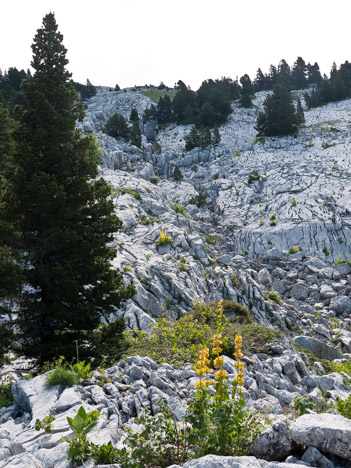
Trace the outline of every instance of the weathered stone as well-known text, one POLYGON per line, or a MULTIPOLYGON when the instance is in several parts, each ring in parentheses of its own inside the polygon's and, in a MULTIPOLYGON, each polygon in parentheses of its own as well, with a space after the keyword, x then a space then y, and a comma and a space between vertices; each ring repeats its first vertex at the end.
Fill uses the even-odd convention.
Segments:
POLYGON ((299 336, 294 338, 294 342, 300 345, 304 348, 310 351, 317 357, 321 359, 325 359, 329 360, 340 359, 341 355, 339 351, 334 347, 316 339, 308 336, 299 336))
POLYGON ((332 310, 338 314, 347 314, 351 312, 351 300, 349 297, 345 296, 336 296, 330 300, 329 309, 332 310))
POLYGON ((290 292, 292 297, 300 301, 303 301, 307 299, 309 294, 308 288, 303 284, 302 283, 298 283, 294 285, 290 292))
POLYGON ((283 422, 278 422, 269 427, 260 435, 257 438, 250 449, 250 454, 269 461, 274 456, 276 460, 282 460, 292 453, 293 447, 290 439, 288 435, 288 431, 286 426, 283 422))
POLYGON ((316 466, 319 468, 334 468, 334 464, 319 452, 319 450, 314 447, 308 447, 301 459, 303 461, 307 462, 312 466, 316 466))
MULTIPOLYGON (((261 468, 261 465, 257 458, 252 456, 232 457, 224 457, 212 455, 208 455, 198 459, 192 460, 184 464, 181 468, 261 468)), ((172 465, 168 468, 180 468, 180 465, 172 465)))
POLYGON ((312 446, 324 452, 336 455, 347 460, 351 460, 351 421, 339 415, 326 413, 322 414, 308 414, 300 417, 289 427, 289 436, 296 442, 305 446, 312 446))

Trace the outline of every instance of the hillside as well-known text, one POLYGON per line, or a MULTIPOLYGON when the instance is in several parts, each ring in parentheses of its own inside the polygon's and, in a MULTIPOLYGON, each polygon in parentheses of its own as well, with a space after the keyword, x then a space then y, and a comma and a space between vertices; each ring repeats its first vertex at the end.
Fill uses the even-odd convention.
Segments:
MULTIPOLYGON (((351 99, 305 111, 306 122, 296 137, 257 139, 254 127, 267 92, 256 93, 253 109, 242 109, 235 102, 228 122, 220 127, 221 140, 218 145, 186 152, 184 139, 192 127, 171 125, 156 133, 156 122, 141 123, 142 149, 108 136, 102 130, 109 117, 118 110, 127 120, 134 107, 140 115, 153 103, 141 89, 113 90, 101 87, 96 95, 87 101, 85 120, 77 124, 84 133, 95 133, 103 151, 99 173, 113 186, 112 197, 117 215, 123 222, 122 232, 116 234, 114 244, 119 251, 112 265, 122 271, 126 283, 135 283, 137 294, 109 319, 124 316, 128 329, 136 328, 148 333, 161 315, 173 322, 188 313, 196 302, 213 303, 226 299, 247 308, 251 321, 278 333, 254 351, 244 350, 245 372, 244 396, 250 406, 267 414, 266 430, 256 441, 248 457, 216 458, 212 455, 186 463, 184 467, 223 467, 292 468, 300 465, 325 468, 351 467, 351 420, 336 413, 335 406, 339 396, 343 401, 350 397, 351 321, 351 219, 351 99), (157 247, 161 228, 173 241, 157 247), (300 396, 307 414, 299 413, 294 401, 300 396), (175 166, 180 169, 184 180, 173 180, 175 166)), ((136 427, 133 420, 145 408, 150 408, 153 415, 157 414, 159 397, 166 399, 180 422, 186 413, 187 399, 192 397, 197 376, 190 363, 180 367, 145 356, 128 356, 101 376, 97 370, 85 384, 64 389, 58 386, 46 390, 43 375, 27 380, 19 380, 28 363, 21 361, 2 369, 1 376, 17 380, 13 387, 14 406, 0 408, 0 467, 68 468, 67 447, 60 438, 73 436, 65 417, 73 417, 81 404, 89 411, 100 410, 98 424, 91 433, 91 440, 97 444, 112 442, 121 448, 125 426, 136 427), (33 428, 35 420, 51 413, 54 407, 56 415, 53 434, 37 433, 33 428)), ((237 370, 233 359, 224 357, 229 383, 233 383, 237 370)), ((292 93, 303 101, 302 92, 292 93)), ((228 318, 236 319, 237 310, 228 318)), ((260 344, 265 337, 256 337, 260 344)))

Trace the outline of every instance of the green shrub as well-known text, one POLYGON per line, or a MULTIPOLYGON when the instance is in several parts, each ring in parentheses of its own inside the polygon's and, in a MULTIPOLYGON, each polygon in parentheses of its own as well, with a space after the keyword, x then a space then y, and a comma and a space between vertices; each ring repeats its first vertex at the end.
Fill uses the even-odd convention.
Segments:
POLYGON ((296 207, 297 203, 296 199, 294 197, 292 200, 291 206, 292 204, 292 207, 296 207))
POLYGON ((215 238, 212 234, 208 234, 205 239, 208 244, 215 246, 217 243, 216 239, 215 238))
POLYGON ((129 346, 124 356, 139 355, 148 356, 160 363, 165 362, 172 364, 179 365, 195 361, 204 343, 209 343, 211 336, 217 331, 219 322, 223 322, 223 340, 224 354, 232 356, 234 349, 234 337, 238 334, 242 335, 245 343, 245 351, 249 354, 260 352, 269 352, 267 344, 278 339, 281 333, 253 322, 252 312, 234 301, 224 300, 223 305, 224 315, 236 316, 229 318, 223 318, 218 312, 218 307, 215 303, 208 304, 196 303, 190 311, 182 317, 174 322, 169 321, 164 317, 159 318, 153 327, 153 331, 150 336, 145 332, 135 330, 124 334, 129 346))
POLYGON ((150 182, 155 185, 159 184, 158 183, 158 179, 156 178, 150 178, 150 182))
POLYGON ((3 407, 8 407, 12 405, 13 403, 13 396, 11 390, 11 383, 6 383, 8 384, 4 384, 0 385, 0 409, 3 407))
MULTIPOLYGON (((165 468, 176 463, 182 464, 189 459, 199 458, 208 454, 239 456, 245 455, 256 438, 262 431, 263 427, 258 413, 246 407, 242 387, 244 383, 244 364, 241 360, 242 355, 241 351, 242 341, 241 336, 236 336, 234 354, 238 372, 232 383, 232 391, 227 384, 227 372, 223 369, 224 359, 221 355, 222 335, 218 332, 211 337, 212 351, 211 356, 208 348, 200 348, 196 371, 199 375, 195 395, 189 402, 188 413, 182 422, 178 424, 166 401, 159 401, 160 413, 153 419, 148 412, 136 420, 143 428, 139 433, 127 428, 127 437, 124 442, 125 448, 119 451, 119 462, 124 468, 144 467, 149 466, 165 468), (214 380, 209 379, 210 370, 209 366, 212 361, 215 369, 214 380)), ((218 314, 222 308, 218 305, 218 314)))
POLYGON ((279 304, 283 301, 282 300, 279 294, 273 290, 273 287, 268 293, 264 295, 264 299, 270 301, 272 301, 278 304, 279 304))
POLYGON ((186 218, 187 216, 187 214, 183 206, 176 204, 175 203, 172 207, 172 208, 176 213, 180 214, 186 218))
POLYGON ((60 385, 63 387, 70 387, 78 383, 79 379, 77 375, 69 369, 68 369, 66 364, 62 362, 62 363, 57 365, 55 369, 51 371, 47 376, 46 381, 46 386, 51 387, 56 385, 60 385))
POLYGON ((295 245, 293 245, 289 250, 289 254, 291 254, 291 255, 295 254, 299 252, 299 247, 295 245))
POLYGON ((345 417, 349 419, 351 419, 351 395, 345 400, 341 400, 341 399, 339 396, 336 404, 337 406, 338 413, 345 417))
POLYGON ((331 399, 327 399, 324 395, 316 399, 311 398, 309 395, 302 395, 295 398, 293 404, 293 408, 296 412, 299 417, 305 414, 310 414, 311 412, 322 413, 327 413, 335 411, 335 402, 331 399))
POLYGON ((189 200, 189 204, 193 204, 197 206, 198 208, 205 207, 206 205, 206 197, 204 194, 200 194, 193 197, 189 200))
POLYGON ((81 406, 74 418, 66 417, 70 427, 75 434, 75 438, 69 439, 63 439, 69 444, 68 455, 68 459, 72 461, 76 465, 81 465, 93 455, 93 446, 87 439, 87 434, 96 426, 99 415, 99 411, 93 411, 89 413, 86 413, 85 409, 81 406))
POLYGON ((260 176, 257 171, 258 170, 254 170, 249 174, 248 183, 248 184, 252 184, 253 182, 258 181, 260 180, 260 176))
POLYGON ((55 414, 51 414, 44 417, 42 420, 36 419, 35 425, 35 429, 36 431, 40 431, 42 429, 47 433, 51 433, 53 428, 54 428, 53 421, 56 419, 55 414))
POLYGON ((147 225, 155 223, 160 223, 160 220, 152 216, 149 217, 143 214, 138 218, 138 222, 143 225, 147 225))
POLYGON ((322 249, 322 250, 326 256, 329 256, 330 252, 329 248, 326 246, 322 249))
POLYGON ((156 247, 170 244, 173 242, 173 238, 171 236, 167 236, 167 232, 166 229, 161 229, 159 234, 159 238, 155 245, 158 246, 156 247))
POLYGON ((139 191, 136 191, 129 188, 125 188, 127 189, 121 189, 120 192, 122 194, 130 194, 134 196, 135 198, 139 200, 141 197, 139 191))

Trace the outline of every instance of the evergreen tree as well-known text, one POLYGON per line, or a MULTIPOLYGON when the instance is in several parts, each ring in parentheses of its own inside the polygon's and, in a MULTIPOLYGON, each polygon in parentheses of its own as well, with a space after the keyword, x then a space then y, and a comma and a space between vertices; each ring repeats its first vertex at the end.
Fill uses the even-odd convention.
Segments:
POLYGON ((14 157, 15 170, 12 175, 13 196, 11 202, 19 230, 22 234, 23 249, 28 253, 29 262, 24 271, 26 282, 30 287, 24 292, 18 323, 25 354, 45 360, 61 354, 70 360, 75 354, 75 340, 80 340, 80 356, 89 354, 89 342, 92 331, 98 327, 101 317, 107 315, 133 294, 133 286, 124 289, 121 275, 110 268, 110 262, 115 255, 115 250, 107 247, 107 243, 112 241, 114 233, 121 229, 121 222, 113 212, 113 203, 107 199, 111 187, 102 179, 94 180, 98 173, 97 167, 99 151, 96 141, 92 136, 83 137, 75 125, 77 119, 83 117, 83 105, 77 101, 77 93, 69 80, 70 75, 66 68, 67 63, 66 50, 62 42, 63 36, 58 32, 54 14, 50 13, 43 18, 43 25, 36 33, 32 47, 34 75, 26 80, 23 85, 29 109, 18 113, 19 127, 15 134, 17 147, 14 157))
POLYGON ((254 88, 250 79, 249 75, 245 74, 240 78, 240 82, 242 86, 241 91, 241 97, 239 102, 240 102, 241 107, 248 108, 252 107, 252 99, 251 97, 254 93, 254 88))
MULTIPOLYGON (((23 278, 18 256, 16 253, 16 243, 18 236, 14 229, 13 225, 9 219, 8 204, 6 203, 7 193, 11 188, 7 179, 9 169, 9 165, 13 156, 14 149, 13 132, 15 128, 15 123, 9 116, 8 110, 0 103, 0 318, 7 315, 11 310, 11 301, 17 298, 20 292, 23 278)), ((3 364, 4 355, 13 341, 14 335, 10 328, 6 326, 6 322, 2 318, 0 328, 0 365, 3 364)))
POLYGON ((196 147, 198 147, 200 144, 200 140, 199 133, 195 126, 193 126, 189 134, 185 138, 185 149, 186 151, 190 151, 196 147))
POLYGON ((255 91, 258 92, 266 89, 266 77, 263 73, 260 67, 257 71, 256 76, 253 83, 255 91))
POLYGON ((173 175, 174 180, 176 181, 180 181, 184 179, 184 177, 178 166, 179 165, 175 165, 173 175))
POLYGON ((197 116, 195 120, 196 120, 196 125, 200 127, 200 126, 211 127, 217 122, 217 115, 213 107, 207 101, 202 107, 200 112, 197 116))
POLYGON ((214 125, 213 134, 213 144, 216 145, 220 143, 221 137, 217 124, 214 125))
POLYGON ((131 111, 130 117, 129 118, 130 122, 139 122, 139 116, 137 110, 133 107, 131 111))
POLYGON ((104 128, 104 132, 111 136, 115 138, 121 138, 128 139, 130 135, 130 130, 128 126, 127 122, 123 116, 117 112, 111 116, 108 120, 104 128))
POLYGON ((320 100, 323 103, 327 103, 333 101, 333 89, 331 84, 329 80, 328 79, 324 79, 321 83, 319 88, 319 92, 320 100))
POLYGON ((290 67, 286 61, 287 60, 282 59, 279 64, 277 74, 278 72, 278 80, 279 82, 283 82, 288 85, 289 85, 290 79, 290 73, 291 75, 290 67))
POLYGON ((347 96, 347 91, 344 82, 341 78, 339 72, 338 72, 337 76, 333 79, 332 84, 333 96, 333 100, 336 101, 342 100, 346 98, 347 96))
POLYGON ((291 80, 292 84, 295 89, 304 89, 307 85, 307 77, 306 79, 307 71, 307 67, 304 61, 301 57, 298 57, 296 61, 294 63, 292 71, 291 80))
POLYGON ((314 84, 318 86, 322 80, 322 76, 321 75, 319 66, 317 62, 315 62, 312 66, 309 62, 307 65, 307 78, 308 84, 314 84))
POLYGON ((130 134, 130 142, 131 144, 137 146, 139 149, 141 146, 142 138, 141 133, 138 122, 134 121, 132 127, 130 134))
POLYGON ((158 123, 168 123, 172 122, 173 118, 172 105, 169 95, 166 94, 164 97, 161 96, 158 102, 157 109, 157 119, 158 123))
POLYGON ((300 123, 298 120, 290 92, 285 84, 276 84, 273 89, 273 93, 266 98, 264 102, 264 112, 259 114, 257 121, 256 130, 258 131, 258 135, 271 136, 276 136, 294 134, 296 133, 300 123))

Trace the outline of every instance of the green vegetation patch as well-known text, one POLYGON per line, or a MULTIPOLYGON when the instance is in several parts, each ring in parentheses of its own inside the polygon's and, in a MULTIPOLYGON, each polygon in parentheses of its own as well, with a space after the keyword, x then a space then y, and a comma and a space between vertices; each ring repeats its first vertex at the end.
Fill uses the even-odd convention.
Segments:
POLYGON ((174 99, 176 92, 172 91, 151 90, 150 90, 146 91, 144 91, 144 95, 149 98, 157 105, 160 98, 161 97, 165 97, 163 96, 168 95, 170 97, 171 101, 174 99))
POLYGON ((235 313, 235 317, 230 319, 221 317, 217 310, 216 304, 211 304, 196 303, 188 313, 173 323, 164 317, 160 318, 154 326, 151 335, 141 331, 125 332, 125 336, 130 346, 124 356, 138 355, 148 356, 160 363, 165 362, 177 365, 183 365, 188 362, 193 363, 197 360, 200 350, 206 345, 211 345, 211 340, 221 324, 223 328, 223 354, 233 358, 235 344, 234 340, 237 335, 241 335, 244 346, 244 353, 249 354, 261 352, 269 353, 268 343, 277 340, 281 333, 253 322, 252 312, 234 301, 226 300, 222 302, 225 316, 235 313))

